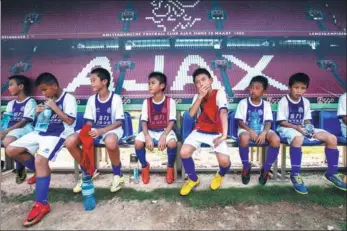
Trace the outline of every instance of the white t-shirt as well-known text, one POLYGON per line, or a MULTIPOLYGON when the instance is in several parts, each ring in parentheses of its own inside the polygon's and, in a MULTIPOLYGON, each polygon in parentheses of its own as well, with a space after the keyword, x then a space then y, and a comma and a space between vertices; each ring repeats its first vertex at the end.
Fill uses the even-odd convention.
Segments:
POLYGON ((297 102, 294 102, 288 95, 282 97, 278 104, 277 121, 287 121, 290 123, 298 125, 303 125, 305 120, 311 120, 312 118, 311 113, 310 104, 309 100, 304 97, 300 97, 302 98, 297 102))
MULTIPOLYGON (((228 110, 228 107, 226 94, 224 90, 220 89, 219 89, 216 96, 216 103, 218 107, 219 111, 220 110, 224 108, 228 110)), ((193 98, 193 100, 191 106, 194 104, 198 97, 198 94, 195 94, 193 98)), ((197 114, 197 116, 198 118, 201 112, 201 109, 199 107, 197 114)))
MULTIPOLYGON (((176 121, 176 103, 174 99, 172 98, 170 98, 170 102, 169 121, 176 121)), ((148 113, 147 100, 146 98, 143 102, 142 109, 141 117, 141 121, 145 121, 148 122, 148 113)), ((165 95, 161 102, 156 102, 152 99, 153 104, 158 106, 159 107, 163 104, 166 98, 166 96, 165 95)))
POLYGON ((87 103, 84 115, 84 119, 89 120, 93 122, 93 127, 102 127, 107 126, 115 122, 120 120, 124 120, 124 115, 123 104, 120 96, 111 92, 110 91, 109 96, 105 101, 101 101, 98 94, 90 96, 87 103))
POLYGON ((265 122, 272 122, 273 118, 272 111, 270 103, 262 99, 261 98, 261 102, 257 105, 253 104, 250 98, 245 98, 240 101, 237 108, 235 116, 236 121, 237 120, 242 120, 245 124, 249 125, 252 118, 253 113, 254 115, 255 113, 258 118, 256 119, 263 125, 265 125, 265 122))
MULTIPOLYGON (((346 101, 346 97, 347 93, 345 93, 341 95, 338 102, 338 107, 337 114, 339 118, 346 116, 347 116, 346 101)), ((340 120, 342 129, 346 129, 346 126, 342 120, 341 118, 340 120)))
POLYGON ((35 118, 35 112, 37 104, 35 100, 30 97, 28 97, 21 102, 17 100, 13 100, 8 103, 6 108, 6 112, 12 112, 13 116, 10 122, 11 126, 12 126, 16 123, 17 123, 24 119, 29 120, 27 121, 33 122, 35 118))
POLYGON ((69 117, 73 119, 74 119, 74 123, 70 125, 61 120, 61 119, 56 113, 52 111, 48 128, 46 132, 40 132, 39 134, 43 136, 55 136, 63 138, 65 138, 74 132, 74 128, 76 123, 77 109, 77 103, 75 98, 72 94, 65 92, 63 92, 61 96, 55 101, 56 105, 69 117))

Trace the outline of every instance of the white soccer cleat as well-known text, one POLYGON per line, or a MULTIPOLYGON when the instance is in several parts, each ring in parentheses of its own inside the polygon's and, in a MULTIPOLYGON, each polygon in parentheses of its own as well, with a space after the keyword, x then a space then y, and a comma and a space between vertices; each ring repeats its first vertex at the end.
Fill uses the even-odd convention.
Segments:
POLYGON ((124 178, 122 175, 121 177, 117 175, 114 175, 113 178, 111 185, 110 191, 113 192, 115 192, 121 189, 124 183, 124 178))

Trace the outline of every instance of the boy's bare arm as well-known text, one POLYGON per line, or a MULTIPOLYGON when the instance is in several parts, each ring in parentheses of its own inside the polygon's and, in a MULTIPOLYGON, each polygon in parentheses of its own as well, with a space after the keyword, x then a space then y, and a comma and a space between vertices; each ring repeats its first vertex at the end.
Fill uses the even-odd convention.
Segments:
POLYGON ((175 121, 170 121, 168 124, 168 125, 165 130, 163 134, 166 136, 169 134, 173 127, 175 123, 175 121))
POLYGON ((61 120, 69 125, 72 125, 74 122, 76 120, 70 117, 61 110, 52 99, 48 99, 45 103, 47 105, 54 111, 61 120))
POLYGON ((24 119, 18 122, 12 126, 8 128, 4 131, 6 134, 15 129, 24 127, 28 122, 29 124, 29 121, 24 119))
POLYGON ((223 108, 224 109, 221 109, 219 113, 220 113, 220 117, 222 128, 222 137, 226 139, 228 134, 227 135, 228 131, 228 114, 227 109, 223 108))
POLYGON ((196 116, 201 104, 202 100, 202 98, 198 97, 194 103, 189 110, 189 114, 191 117, 195 117, 196 116))
POLYGON ((345 125, 347 125, 347 116, 343 116, 345 117, 342 117, 342 120, 345 125))

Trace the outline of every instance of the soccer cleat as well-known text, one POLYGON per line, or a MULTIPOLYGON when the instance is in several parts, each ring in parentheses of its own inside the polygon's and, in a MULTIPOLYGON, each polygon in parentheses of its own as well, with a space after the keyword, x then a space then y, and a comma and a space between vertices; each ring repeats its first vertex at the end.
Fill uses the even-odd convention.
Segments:
POLYGON ((32 208, 26 219, 24 221, 23 225, 26 226, 30 226, 35 224, 42 220, 43 217, 50 212, 50 207, 48 203, 46 204, 45 205, 39 202, 36 202, 34 206, 32 208))
POLYGON ((144 169, 143 167, 141 173, 141 179, 142 177, 143 184, 148 184, 150 180, 150 175, 149 173, 150 165, 147 161, 147 165, 144 169))
MULTIPOLYGON (((82 183, 83 185, 82 175, 81 175, 79 180, 78 181, 76 185, 73 189, 73 192, 76 193, 80 193, 82 190, 82 183)), ((95 169, 92 179, 93 181, 99 174, 99 172, 97 172, 97 169, 95 169)))
POLYGON ((339 173, 330 175, 325 174, 323 177, 323 179, 324 179, 332 183, 333 183, 334 186, 339 189, 345 191, 347 191, 346 186, 346 184, 343 179, 344 177, 344 175, 339 173))
POLYGON ((291 176, 290 177, 291 181, 293 184, 294 189, 297 193, 305 195, 306 194, 308 194, 307 188, 305 186, 301 176, 298 173, 297 175, 291 176))
POLYGON ((250 180, 250 175, 251 169, 252 167, 250 163, 248 170, 244 169, 243 169, 241 173, 242 182, 245 186, 246 185, 248 184, 250 180))
POLYGON ((218 171, 212 180, 210 184, 210 188, 213 190, 215 190, 219 189, 221 185, 223 180, 223 176, 220 175, 218 171))
POLYGON ((258 181, 259 179, 259 184, 264 185, 265 185, 269 177, 269 172, 264 172, 264 170, 262 167, 260 175, 258 181))
POLYGON ((197 181, 192 181, 192 180, 188 178, 188 179, 182 187, 180 191, 180 195, 182 196, 186 196, 187 195, 200 184, 200 181, 198 177, 197 181))
POLYGON ((25 180, 27 176, 27 172, 25 167, 21 169, 16 169, 16 183, 19 184, 23 183, 25 180))
POLYGON ((115 192, 121 189, 124 183, 124 178, 123 176, 115 175, 114 174, 113 179, 111 185, 110 191, 113 192, 115 192))
POLYGON ((175 180, 174 175, 174 168, 172 167, 167 167, 166 172, 166 181, 168 184, 172 184, 175 180))
POLYGON ((27 183, 30 184, 35 184, 36 182, 36 174, 35 174, 27 180, 27 183))

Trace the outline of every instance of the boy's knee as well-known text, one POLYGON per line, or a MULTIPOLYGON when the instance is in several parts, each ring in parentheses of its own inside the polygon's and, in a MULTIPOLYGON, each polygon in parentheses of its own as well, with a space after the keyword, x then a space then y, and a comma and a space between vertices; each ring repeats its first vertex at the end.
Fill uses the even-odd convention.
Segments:
POLYGON ((19 154, 17 148, 13 146, 9 145, 8 145, 5 150, 5 152, 8 156, 12 158, 18 155, 19 154))
POLYGON ((330 146, 337 146, 337 140, 336 136, 335 136, 331 134, 330 133, 327 140, 327 144, 330 146))
POLYGON ((304 137, 302 136, 295 136, 293 140, 292 141, 291 145, 297 147, 301 147, 303 143, 304 137))
POLYGON ((69 136, 66 140, 64 144, 67 149, 68 147, 68 149, 73 147, 78 146, 79 142, 79 139, 77 135, 73 135, 69 136))
POLYGON ((243 134, 242 132, 239 136, 239 144, 241 147, 245 147, 249 145, 250 140, 250 136, 249 134, 244 132, 243 134))
POLYGON ((189 158, 190 158, 192 154, 190 149, 185 147, 182 147, 181 151, 180 152, 180 157, 184 159, 189 158))
POLYGON ((173 149, 177 147, 177 142, 174 140, 169 140, 167 144, 167 148, 173 149))
POLYGON ((114 150, 118 149, 118 139, 116 135, 110 135, 112 136, 108 136, 106 137, 104 143, 105 141, 105 144, 106 148, 110 150, 114 150))
POLYGON ((48 165, 48 161, 49 163, 48 159, 40 155, 36 155, 38 156, 35 158, 35 167, 44 166, 48 165))
POLYGON ((10 143, 11 143, 12 139, 11 139, 7 137, 6 136, 2 142, 5 148, 7 148, 10 143))
POLYGON ((135 140, 135 144, 134 145, 136 150, 138 150, 144 148, 144 142, 143 142, 139 140, 135 140))
POLYGON ((219 161, 219 165, 223 168, 224 168, 228 167, 230 163, 230 159, 228 158, 224 158, 219 161))
POLYGON ((270 143, 271 146, 275 147, 279 147, 280 145, 280 140, 279 136, 275 134, 276 135, 273 135, 269 143, 270 143))

